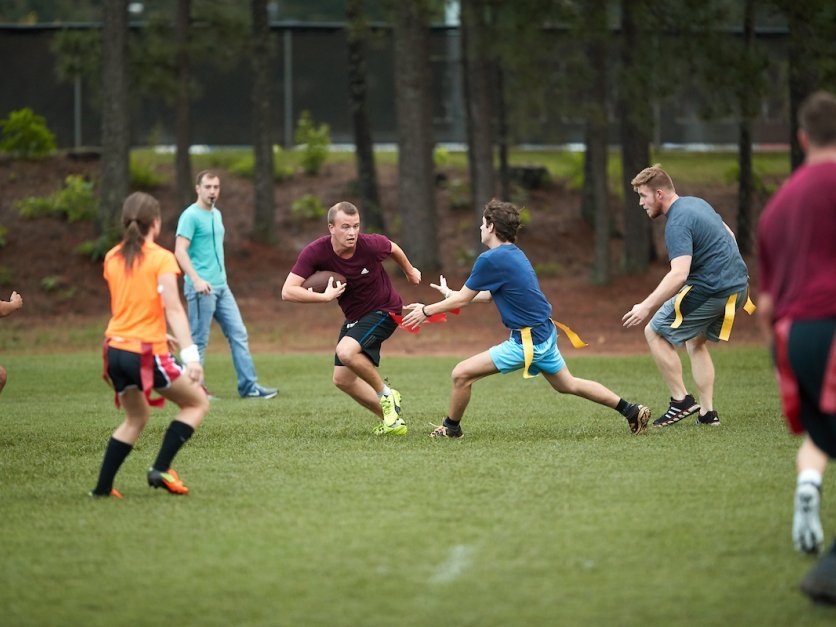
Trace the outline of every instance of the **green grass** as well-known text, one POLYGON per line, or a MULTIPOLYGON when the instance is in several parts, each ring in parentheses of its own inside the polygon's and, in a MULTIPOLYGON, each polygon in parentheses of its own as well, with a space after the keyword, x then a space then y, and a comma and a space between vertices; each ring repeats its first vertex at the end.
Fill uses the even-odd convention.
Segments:
MULTIPOLYGON (((498 375, 475 386, 461 441, 431 441, 425 434, 445 413, 453 358, 385 358, 384 371, 401 390, 411 431, 407 438, 379 439, 370 434, 373 419, 330 385, 331 355, 256 355, 261 380, 281 385, 281 396, 271 401, 238 401, 228 354, 210 354, 206 369, 213 392, 222 397, 174 464, 193 493, 184 498, 149 489, 143 481, 174 407, 157 412, 115 481, 125 499, 93 501, 85 494, 94 484, 105 442, 120 418, 102 381, 98 354, 3 356, 11 378, 0 400, 0 488, 2 492, 0 610, 4 624, 177 625, 830 625, 834 614, 809 604, 796 587, 812 561, 793 552, 789 536, 796 446, 779 419, 776 394, 765 350, 728 348, 714 352, 719 377, 716 394, 724 425, 716 429, 685 423, 636 438, 614 412, 575 398, 556 395, 542 380, 498 375)), ((667 397, 649 356, 572 359, 575 375, 598 379, 624 395, 650 404, 658 415, 667 397)), ((835 512, 826 499, 823 515, 827 527, 835 512)))

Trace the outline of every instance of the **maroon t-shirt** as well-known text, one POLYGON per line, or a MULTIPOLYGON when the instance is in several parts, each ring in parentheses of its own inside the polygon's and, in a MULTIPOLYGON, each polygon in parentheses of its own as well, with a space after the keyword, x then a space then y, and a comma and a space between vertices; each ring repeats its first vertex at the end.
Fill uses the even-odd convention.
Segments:
POLYGON ((316 271, 336 271, 346 277, 346 290, 337 300, 347 320, 352 322, 375 310, 380 310, 400 314, 403 304, 381 262, 391 254, 392 244, 389 239, 381 235, 360 233, 358 238, 355 251, 351 258, 346 259, 338 256, 333 249, 330 236, 324 236, 307 245, 300 253, 290 272, 306 279, 316 271))
POLYGON ((758 231, 760 290, 771 295, 774 301, 774 320, 788 317, 794 320, 804 320, 836 318, 836 162, 823 162, 798 168, 769 202, 760 219, 758 231))

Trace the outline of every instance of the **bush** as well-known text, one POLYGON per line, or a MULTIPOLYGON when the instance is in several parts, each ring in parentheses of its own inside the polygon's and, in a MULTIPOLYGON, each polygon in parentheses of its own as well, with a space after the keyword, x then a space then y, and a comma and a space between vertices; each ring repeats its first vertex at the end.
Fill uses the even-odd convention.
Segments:
MULTIPOLYGON (((254 178, 254 155, 250 153, 239 157, 234 161, 229 164, 227 168, 229 172, 237 176, 250 179, 254 178)), ((292 177, 293 171, 293 167, 285 163, 283 158, 281 158, 281 153, 277 156, 274 148, 274 158, 273 177, 275 182, 280 182, 292 177)))
POLYGON ((2 248, 6 246, 7 242, 7 237, 6 237, 8 232, 7 228, 0 225, 0 248, 2 248))
POLYGON ((32 218, 50 216, 64 217, 70 222, 89 220, 95 219, 97 211, 96 200, 93 190, 93 184, 78 175, 69 175, 65 181, 65 188, 48 196, 39 197, 35 196, 25 198, 15 203, 15 207, 23 217, 32 218))
POLYGON ((117 244, 120 240, 120 236, 115 232, 103 235, 94 240, 88 240, 81 243, 74 248, 74 253, 87 257, 93 262, 99 262, 103 261, 107 252, 117 244))
POLYGON ((55 150, 55 135, 47 128, 45 118, 34 113, 29 107, 10 112, 7 118, 0 120, 0 125, 3 129, 2 140, 0 144, 0 149, 15 156, 25 158, 39 158, 49 154, 55 150))
POLYGON ((291 208, 292 216, 296 219, 305 220, 322 219, 327 213, 328 209, 324 207, 317 196, 310 194, 305 194, 293 202, 291 208))
POLYGON ((331 143, 329 126, 323 123, 316 127, 308 111, 303 111, 300 117, 295 134, 295 142, 302 146, 302 152, 301 161, 304 172, 309 175, 317 175, 328 156, 328 150, 331 143))
POLYGON ((130 161, 130 183, 132 187, 146 190, 155 188, 165 184, 167 180, 165 176, 158 173, 153 164, 145 161, 136 160, 132 158, 130 161))

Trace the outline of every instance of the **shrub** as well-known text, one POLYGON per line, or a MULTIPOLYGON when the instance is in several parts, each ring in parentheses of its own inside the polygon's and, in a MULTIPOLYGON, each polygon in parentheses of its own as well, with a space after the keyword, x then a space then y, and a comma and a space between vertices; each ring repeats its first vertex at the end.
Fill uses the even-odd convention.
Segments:
POLYGON ((300 117, 295 134, 295 143, 301 145, 301 161, 304 172, 309 175, 317 175, 328 156, 328 150, 331 143, 330 134, 330 127, 326 124, 315 125, 308 111, 303 111, 300 117))
POLYGON ((14 275, 12 271, 9 267, 5 266, 0 266, 0 285, 7 286, 11 286, 15 282, 14 275))
POLYGON ((69 175, 65 181, 65 188, 48 196, 39 197, 35 196, 25 198, 15 203, 15 207, 23 217, 30 218, 49 216, 65 217, 69 222, 92 220, 96 217, 97 208, 92 182, 87 181, 80 175, 69 175))
POLYGON ((3 129, 2 140, 0 144, 0 149, 13 155, 24 158, 39 158, 49 154, 55 150, 55 135, 47 128, 45 118, 34 113, 30 108, 26 107, 9 113, 7 118, 0 120, 0 125, 3 129))
POLYGON ((322 204, 317 196, 310 194, 305 194, 293 202, 291 208, 292 216, 296 219, 306 220, 321 219, 326 215, 328 210, 322 204))
POLYGON ((7 243, 7 239, 6 237, 8 232, 7 228, 0 225, 0 248, 1 248, 5 247, 7 243))
POLYGON ((151 189, 163 185, 167 180, 165 176, 157 172, 153 164, 140 160, 136 160, 132 158, 130 161, 130 183, 132 187, 143 189, 151 189))
POLYGON ((74 248, 74 253, 87 257, 93 262, 99 262, 103 261, 108 251, 120 241, 120 236, 115 232, 108 235, 103 235, 94 240, 88 240, 81 243, 74 248))

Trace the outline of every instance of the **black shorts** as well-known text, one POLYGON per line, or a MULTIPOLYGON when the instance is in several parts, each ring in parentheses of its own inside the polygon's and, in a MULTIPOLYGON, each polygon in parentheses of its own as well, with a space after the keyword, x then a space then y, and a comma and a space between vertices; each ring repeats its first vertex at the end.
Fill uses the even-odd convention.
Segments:
MULTIPOLYGON (((107 347, 107 373, 117 394, 121 394, 126 389, 131 387, 143 390, 141 375, 141 357, 140 353, 109 347, 107 347)), ((158 389, 166 389, 182 374, 183 370, 170 354, 153 356, 153 388, 158 389)))
POLYGON ((828 414, 821 411, 820 404, 824 378, 836 332, 836 320, 793 321, 788 340, 788 359, 799 386, 800 408, 800 421, 815 444, 831 458, 836 458, 836 414, 828 414))
MULTIPOLYGON (((398 327, 388 312, 378 310, 367 314, 355 322, 346 321, 340 331, 338 342, 345 336, 355 339, 360 345, 363 351, 377 368, 380 364, 380 349, 383 341, 390 337, 398 327)), ((344 366, 336 354, 335 354, 335 366, 344 366)))

